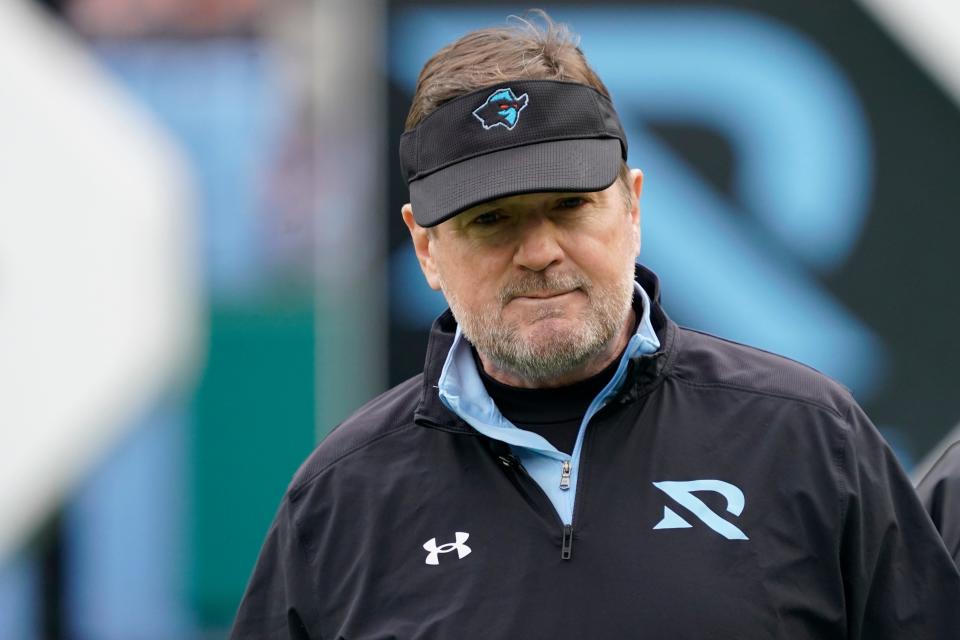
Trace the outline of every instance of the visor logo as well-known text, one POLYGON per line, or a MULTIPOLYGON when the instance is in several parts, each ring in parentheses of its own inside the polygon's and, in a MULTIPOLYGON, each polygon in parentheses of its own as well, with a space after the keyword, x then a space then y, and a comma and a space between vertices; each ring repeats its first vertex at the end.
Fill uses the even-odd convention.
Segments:
MULTIPOLYGON (((721 494, 727 500, 726 511, 738 517, 743 511, 745 504, 744 494, 738 487, 724 481, 707 479, 683 482, 674 481, 654 482, 653 485, 684 507, 715 532, 730 540, 748 540, 749 538, 738 528, 712 511, 703 501, 692 494, 698 491, 710 491, 721 494)), ((693 526, 667 506, 664 506, 664 516, 652 529, 661 529, 689 528, 693 526)))
POLYGON ((516 96, 511 88, 503 88, 496 91, 487 98, 486 102, 472 112, 475 117, 480 121, 486 131, 497 126, 502 126, 511 131, 515 127, 518 121, 520 113, 528 104, 528 94, 516 96))
POLYGON ((436 542, 436 538, 432 538, 423 544, 423 548, 429 552, 425 560, 425 564, 430 565, 439 565, 439 554, 444 553, 448 553, 456 550, 458 559, 462 559, 471 553, 471 548, 465 544, 469 537, 469 533, 461 532, 455 532, 455 542, 437 546, 436 542))

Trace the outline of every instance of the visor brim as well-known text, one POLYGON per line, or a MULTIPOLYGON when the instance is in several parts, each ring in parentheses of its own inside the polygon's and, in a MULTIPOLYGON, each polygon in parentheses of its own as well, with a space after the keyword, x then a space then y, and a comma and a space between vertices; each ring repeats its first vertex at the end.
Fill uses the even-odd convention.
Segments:
POLYGON ((606 189, 617 179, 622 158, 620 140, 613 138, 551 141, 515 147, 475 157, 446 167, 409 184, 410 200, 416 222, 423 227, 434 226, 478 204, 507 196, 540 192, 590 192, 606 189))

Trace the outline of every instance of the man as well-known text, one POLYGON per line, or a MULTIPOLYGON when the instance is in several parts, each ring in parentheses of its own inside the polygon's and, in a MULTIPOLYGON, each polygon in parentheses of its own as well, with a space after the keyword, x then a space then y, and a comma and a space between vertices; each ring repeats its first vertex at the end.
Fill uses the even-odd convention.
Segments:
POLYGON ((845 389, 806 367, 773 355, 678 327, 664 314, 656 276, 634 263, 640 251, 641 172, 625 168, 626 140, 606 90, 562 27, 546 26, 472 32, 436 54, 423 68, 399 150, 412 201, 401 209, 427 282, 442 291, 451 308, 433 324, 423 373, 371 401, 329 435, 296 474, 280 507, 239 610, 233 638, 774 638, 951 639, 960 637, 960 576, 891 452, 845 389))

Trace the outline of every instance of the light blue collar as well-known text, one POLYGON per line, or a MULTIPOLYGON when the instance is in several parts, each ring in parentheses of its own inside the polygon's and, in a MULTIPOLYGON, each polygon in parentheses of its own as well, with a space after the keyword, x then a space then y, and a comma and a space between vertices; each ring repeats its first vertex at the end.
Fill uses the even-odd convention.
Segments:
MULTIPOLYGON (((518 428, 503 416, 487 392, 479 375, 469 344, 458 325, 452 346, 449 351, 438 382, 440 399, 449 409, 482 434, 514 446, 533 450, 543 455, 559 460, 568 460, 570 456, 560 452, 544 438, 538 434, 518 428)), ((650 321, 650 298, 639 283, 635 283, 635 295, 641 296, 643 311, 635 333, 628 342, 614 376, 595 399, 585 417, 576 443, 579 450, 583 429, 589 419, 622 384, 629 360, 658 351, 660 344, 650 321)))

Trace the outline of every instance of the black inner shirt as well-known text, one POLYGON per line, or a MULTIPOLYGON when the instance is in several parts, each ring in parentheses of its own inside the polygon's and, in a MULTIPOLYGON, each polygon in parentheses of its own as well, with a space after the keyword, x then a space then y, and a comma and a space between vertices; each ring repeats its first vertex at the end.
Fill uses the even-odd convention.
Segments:
POLYGON ((475 349, 470 347, 484 386, 503 416, 516 426, 541 435, 559 451, 572 454, 581 421, 590 403, 613 376, 619 363, 620 357, 615 358, 610 365, 594 376, 567 386, 554 388, 534 389, 513 387, 496 381, 485 372, 475 349))

